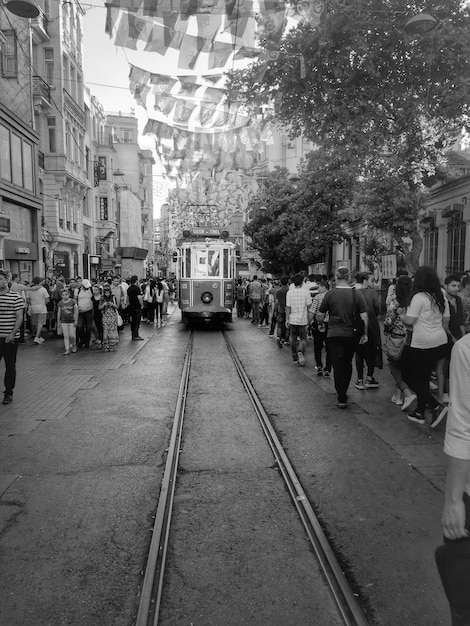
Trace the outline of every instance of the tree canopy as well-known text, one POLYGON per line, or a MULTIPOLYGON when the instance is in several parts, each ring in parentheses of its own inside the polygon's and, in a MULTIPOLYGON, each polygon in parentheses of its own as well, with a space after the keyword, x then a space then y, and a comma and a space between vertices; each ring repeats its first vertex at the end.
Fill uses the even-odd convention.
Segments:
POLYGON ((254 245, 266 263, 266 268, 273 273, 292 273, 300 270, 311 264, 323 260, 331 244, 342 239, 345 235, 343 227, 344 217, 343 213, 352 197, 352 176, 348 167, 327 158, 323 151, 311 152, 302 169, 300 179, 296 184, 289 180, 287 169, 276 168, 274 172, 269 173, 263 181, 259 193, 253 199, 249 205, 251 219, 245 231, 252 239, 254 245))
POLYGON ((424 188, 435 183, 436 172, 444 165, 446 151, 455 141, 458 133, 468 120, 470 99, 470 48, 467 43, 470 21, 469 8, 458 0, 448 0, 437 8, 426 1, 418 6, 405 0, 364 0, 356 3, 328 2, 321 22, 315 29, 305 24, 290 32, 283 40, 278 58, 268 64, 259 64, 232 76, 232 89, 240 93, 249 106, 257 107, 261 103, 274 103, 274 118, 294 135, 301 135, 323 147, 326 154, 335 155, 336 162, 343 161, 356 175, 356 181, 369 181, 368 197, 379 204, 383 225, 396 238, 409 234, 416 245, 421 246, 416 215, 424 188), (415 34, 405 32, 405 24, 411 12, 427 11, 437 19, 437 26, 432 32, 415 34), (301 57, 306 65, 305 77, 301 72, 301 57), (395 183, 399 183, 399 193, 393 194, 395 183), (385 174, 388 180, 380 184, 385 174))

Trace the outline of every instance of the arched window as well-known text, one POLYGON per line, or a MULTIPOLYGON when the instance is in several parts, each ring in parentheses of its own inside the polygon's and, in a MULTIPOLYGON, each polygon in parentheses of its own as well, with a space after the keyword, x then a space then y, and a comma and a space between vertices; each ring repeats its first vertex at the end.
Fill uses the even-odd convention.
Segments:
POLYGON ((452 215, 449 219, 447 230, 448 236, 447 265, 446 270, 447 274, 463 273, 464 269, 466 232, 466 225, 463 219, 463 214, 461 210, 452 215))
POLYGON ((437 265, 438 241, 438 230, 435 218, 431 218, 428 223, 427 228, 425 232, 424 239, 424 264, 433 268, 436 269, 437 265))

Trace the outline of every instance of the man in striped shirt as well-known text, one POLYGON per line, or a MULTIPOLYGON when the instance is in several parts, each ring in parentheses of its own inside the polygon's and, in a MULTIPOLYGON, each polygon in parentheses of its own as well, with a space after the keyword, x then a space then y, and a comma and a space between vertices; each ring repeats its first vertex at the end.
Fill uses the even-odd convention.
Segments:
POLYGON ((5 362, 5 370, 4 383, 5 387, 3 404, 9 404, 12 402, 13 392, 16 380, 16 358, 20 335, 19 330, 23 321, 23 316, 24 302, 21 296, 17 293, 10 290, 9 281, 9 274, 5 269, 0 269, 0 361, 2 357, 5 362))

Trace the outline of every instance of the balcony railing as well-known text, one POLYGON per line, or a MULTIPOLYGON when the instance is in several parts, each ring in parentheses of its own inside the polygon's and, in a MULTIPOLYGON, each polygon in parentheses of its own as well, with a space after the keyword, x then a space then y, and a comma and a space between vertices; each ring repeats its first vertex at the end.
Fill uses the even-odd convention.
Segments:
POLYGON ((35 75, 32 79, 32 88, 35 105, 39 105, 43 109, 48 110, 52 105, 50 87, 41 77, 35 75))

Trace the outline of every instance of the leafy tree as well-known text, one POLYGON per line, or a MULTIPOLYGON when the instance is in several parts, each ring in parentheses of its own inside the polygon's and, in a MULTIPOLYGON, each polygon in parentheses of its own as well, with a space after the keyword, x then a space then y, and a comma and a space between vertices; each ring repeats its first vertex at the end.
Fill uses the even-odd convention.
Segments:
POLYGON ((261 192, 250 204, 252 220, 244 230, 252 239, 253 243, 267 263, 269 270, 275 273, 292 273, 324 258, 331 244, 342 239, 345 233, 342 225, 344 221, 343 211, 352 196, 353 180, 350 170, 336 160, 328 160, 323 151, 311 153, 301 169, 298 183, 295 188, 289 179, 287 170, 278 168, 264 179, 261 192))
POLYGON ((291 129, 293 136, 299 134, 321 145, 330 153, 341 151, 342 159, 356 174, 358 180, 368 180, 368 203, 363 200, 359 208, 378 203, 382 216, 388 216, 383 223, 400 244, 407 245, 403 238, 407 234, 413 243, 409 256, 409 263, 416 264, 422 244, 418 229, 417 212, 422 203, 424 189, 436 181, 436 173, 444 164, 446 150, 454 143, 457 132, 468 119, 470 95, 469 5, 457 0, 449 0, 436 8, 426 1, 419 8, 432 14, 438 21, 438 27, 430 33, 408 34, 403 27, 410 16, 409 0, 363 0, 359 3, 329 2, 319 28, 312 28, 306 24, 290 32, 282 43, 279 58, 267 65, 258 64, 232 76, 232 87, 244 95, 247 105, 275 102, 275 120, 291 129), (306 77, 300 77, 300 56, 305 60, 306 77), (397 196, 392 192, 394 180, 399 185, 397 196), (389 183, 379 184, 385 171, 389 183))

